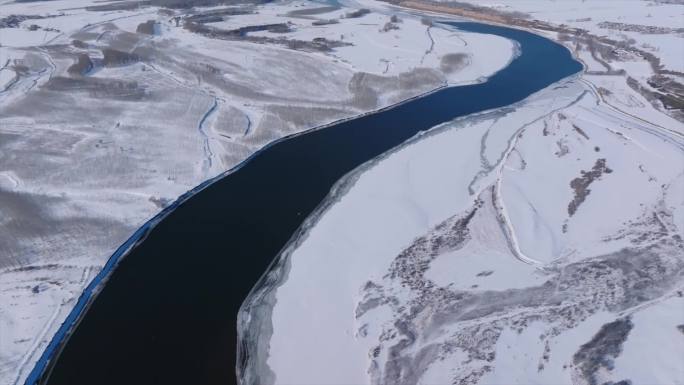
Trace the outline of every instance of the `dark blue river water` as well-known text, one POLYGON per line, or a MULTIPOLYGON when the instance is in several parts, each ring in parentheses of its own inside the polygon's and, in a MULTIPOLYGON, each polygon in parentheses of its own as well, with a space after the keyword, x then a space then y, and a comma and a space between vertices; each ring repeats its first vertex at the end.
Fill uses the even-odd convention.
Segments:
MULTIPOLYGON (((523 31, 474 23, 455 23, 462 30, 503 36, 518 42, 522 53, 509 66, 482 84, 444 89, 393 108, 280 141, 254 156, 242 167, 180 204, 159 224, 148 232, 148 237, 120 262, 96 298, 96 282, 86 292, 77 308, 44 355, 28 382, 55 385, 178 385, 235 384, 236 316, 242 302, 273 259, 304 220, 325 197, 335 182, 361 164, 400 144, 420 131, 464 115, 514 103, 582 69, 565 48, 539 36, 523 31)), ((108 265, 109 270, 123 253, 123 248, 108 265)), ((107 269, 98 279, 107 276, 107 269)))

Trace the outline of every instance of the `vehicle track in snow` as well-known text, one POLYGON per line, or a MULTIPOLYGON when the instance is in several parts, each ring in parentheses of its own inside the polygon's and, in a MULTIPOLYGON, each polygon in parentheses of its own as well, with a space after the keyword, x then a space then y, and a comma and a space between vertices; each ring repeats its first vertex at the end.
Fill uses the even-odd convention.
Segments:
POLYGON ((215 96, 213 102, 210 107, 205 113, 200 120, 198 124, 198 130, 203 140, 203 150, 205 158, 203 162, 202 170, 206 173, 211 169, 214 155, 211 149, 209 141, 210 139, 207 133, 206 129, 204 125, 209 118, 216 110, 218 106, 218 100, 215 96))
MULTIPOLYGON (((530 257, 525 254, 520 247, 516 232, 501 196, 501 187, 503 179, 503 173, 504 167, 510 155, 516 147, 518 141, 521 135, 529 126, 554 114, 560 111, 568 108, 580 102, 590 91, 584 90, 575 100, 564 106, 552 110, 548 113, 541 116, 525 124, 513 133, 513 135, 509 140, 509 145, 495 165, 496 179, 492 187, 492 202, 497 214, 497 220, 505 236, 510 249, 515 258, 527 264, 543 269, 545 264, 543 262, 530 257)), ((484 170, 484 176, 482 172, 471 182, 471 186, 480 177, 485 176, 488 172, 484 170)))

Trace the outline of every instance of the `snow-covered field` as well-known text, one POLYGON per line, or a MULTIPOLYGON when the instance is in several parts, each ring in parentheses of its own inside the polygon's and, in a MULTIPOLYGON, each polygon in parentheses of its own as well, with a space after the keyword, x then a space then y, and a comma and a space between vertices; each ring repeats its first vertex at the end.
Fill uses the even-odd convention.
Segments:
POLYGON ((660 58, 664 68, 684 73, 684 57, 681 53, 681 48, 684 43, 684 7, 681 2, 633 0, 500 0, 494 2, 472 0, 469 3, 504 11, 514 11, 526 13, 533 19, 542 20, 550 23, 583 29, 592 34, 620 41, 634 38, 636 46, 654 54, 660 58))
POLYGON ((663 115, 661 126, 627 115, 602 99, 595 86, 581 76, 546 89, 515 106, 468 117, 436 128, 347 176, 330 196, 328 209, 309 221, 306 232, 285 251, 285 277, 273 292, 270 336, 264 344, 261 378, 280 384, 328 384, 351 383, 398 384, 675 384, 684 383, 682 344, 684 324, 684 140, 682 124, 663 115))
POLYGON ((505 66, 514 54, 515 46, 505 39, 451 31, 422 22, 420 17, 404 14, 395 19, 381 9, 353 17, 359 6, 307 11, 324 5, 300 1, 199 8, 166 8, 133 3, 68 0, 20 2, 0 0, 0 304, 0 385, 22 383, 45 346, 74 305, 83 288, 102 267, 107 259, 137 228, 184 192, 232 167, 269 142, 286 135, 371 111, 447 85, 478 82, 505 66), (286 24, 289 32, 262 30, 239 35, 228 33, 242 27, 268 24, 286 24), (197 25, 212 29, 210 34, 190 28, 188 23, 209 17, 197 25))
MULTIPOLYGON (((428 11, 443 12, 501 24, 527 28, 562 42, 575 52, 576 56, 586 64, 587 72, 618 79, 622 84, 615 84, 620 88, 630 88, 645 96, 652 106, 684 122, 684 2, 677 0, 508 0, 495 1, 469 0, 454 2, 443 0, 381 0, 398 6, 428 11)), ((362 2, 372 0, 356 0, 362 2)))

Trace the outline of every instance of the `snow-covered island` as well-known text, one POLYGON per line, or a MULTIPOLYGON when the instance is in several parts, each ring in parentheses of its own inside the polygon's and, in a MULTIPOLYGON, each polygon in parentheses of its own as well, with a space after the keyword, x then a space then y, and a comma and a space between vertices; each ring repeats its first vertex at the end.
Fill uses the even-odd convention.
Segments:
POLYGON ((515 53, 515 46, 504 38, 453 31, 409 14, 369 10, 360 5, 331 5, 301 1, 266 3, 259 1, 202 1, 203 7, 193 7, 193 1, 166 0, 113 2, 69 0, 23 2, 0 0, 0 304, 0 385, 21 384, 85 288, 116 249, 143 224, 181 194, 239 164, 251 154, 278 138, 383 108, 442 87, 480 82, 507 65, 515 53))

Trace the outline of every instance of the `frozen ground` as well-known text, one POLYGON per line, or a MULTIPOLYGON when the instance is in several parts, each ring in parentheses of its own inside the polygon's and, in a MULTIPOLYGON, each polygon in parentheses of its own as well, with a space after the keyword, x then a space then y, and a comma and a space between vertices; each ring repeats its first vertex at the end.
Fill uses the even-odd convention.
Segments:
POLYGON ((461 119, 436 128, 387 155, 368 163, 339 183, 326 210, 308 221, 305 233, 284 252, 283 279, 257 304, 248 301, 249 317, 271 317, 264 325, 258 376, 271 384, 328 384, 351 383, 394 384, 684 384, 682 341, 684 325, 684 142, 681 123, 662 114, 658 126, 620 111, 631 109, 624 101, 644 103, 636 93, 605 100, 590 77, 579 77, 548 88, 517 105, 461 119))
MULTIPOLYGON (((614 78, 620 81, 619 88, 631 88, 646 97, 651 105, 684 122, 684 2, 677 0, 598 0, 594 1, 578 0, 513 0, 489 1, 467 0, 459 1, 437 0, 383 0, 389 3, 403 7, 462 16, 492 22, 532 29, 564 43, 587 65, 587 72, 614 78)), ((372 0, 358 0, 363 2, 372 0)))
POLYGON ((360 12, 358 7, 326 8, 319 4, 300 1, 265 4, 247 1, 225 7, 220 0, 210 7, 187 8, 182 1, 112 2, 65 0, 21 2, 0 0, 0 304, 0 385, 21 383, 83 289, 110 256, 139 226, 187 190, 232 167, 272 140, 340 119, 356 116, 447 85, 477 82, 506 65, 515 51, 512 43, 503 39, 445 30, 407 14, 392 20, 392 13, 360 12))
POLYGON ((582 29, 594 35, 608 38, 618 41, 634 40, 633 45, 652 53, 659 57, 664 69, 680 72, 684 72, 684 59, 678 50, 684 42, 684 7, 681 1, 619 0, 584 1, 580 0, 504 0, 493 2, 472 0, 465 2, 505 12, 521 12, 527 14, 529 18, 549 22, 555 25, 565 25, 572 28, 582 29))

